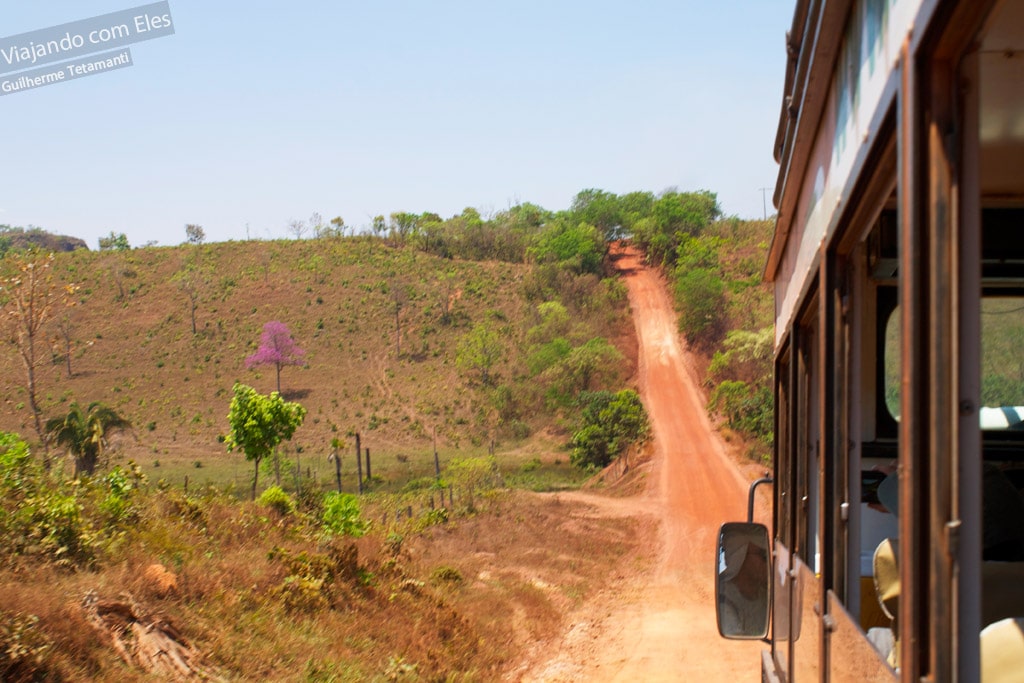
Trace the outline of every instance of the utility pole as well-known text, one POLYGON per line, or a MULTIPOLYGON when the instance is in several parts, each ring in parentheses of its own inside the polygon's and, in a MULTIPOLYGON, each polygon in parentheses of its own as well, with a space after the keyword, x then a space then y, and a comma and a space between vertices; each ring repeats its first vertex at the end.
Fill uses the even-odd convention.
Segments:
POLYGON ((758 189, 762 192, 763 208, 763 218, 766 222, 767 216, 766 192, 773 188, 767 187, 763 187, 758 189))

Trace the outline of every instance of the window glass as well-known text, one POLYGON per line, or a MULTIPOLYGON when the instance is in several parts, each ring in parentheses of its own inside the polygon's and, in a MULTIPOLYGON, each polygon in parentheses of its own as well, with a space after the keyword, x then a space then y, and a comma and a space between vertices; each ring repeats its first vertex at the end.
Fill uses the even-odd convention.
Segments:
MULTIPOLYGON (((981 323, 982 333, 982 379, 980 420, 982 428, 988 430, 1024 430, 1024 296, 993 296, 982 299, 981 323)), ((891 314, 886 324, 884 360, 884 381, 885 403, 891 415, 898 421, 900 405, 900 382, 899 353, 900 343, 899 308, 891 314)))
POLYGON ((982 350, 981 427, 988 430, 1024 429, 1024 296, 1007 297, 987 297, 982 300, 982 350))
POLYGON ((884 382, 885 402, 890 414, 899 422, 900 412, 900 312, 897 306, 891 313, 886 324, 884 352, 884 382))

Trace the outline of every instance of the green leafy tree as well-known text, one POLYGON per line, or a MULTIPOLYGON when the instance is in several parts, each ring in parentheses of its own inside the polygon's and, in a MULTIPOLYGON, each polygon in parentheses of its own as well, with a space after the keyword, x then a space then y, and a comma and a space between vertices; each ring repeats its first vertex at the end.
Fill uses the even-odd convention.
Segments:
POLYGON ((541 321, 527 332, 527 341, 533 344, 542 344, 560 337, 565 337, 569 334, 571 320, 567 308, 559 301, 546 301, 537 306, 537 314, 541 321))
POLYGON ((622 209, 619 199, 615 194, 596 189, 586 189, 578 193, 574 198, 570 209, 576 216, 578 221, 594 226, 604 237, 607 242, 617 239, 621 236, 622 222, 622 209))
POLYGON ((265 458, 272 455, 280 443, 290 439, 296 430, 303 422, 307 410, 296 402, 286 402, 277 391, 263 396, 251 387, 237 382, 233 387, 234 395, 230 404, 228 418, 230 429, 226 442, 229 452, 239 448, 245 455, 246 459, 254 462, 254 475, 251 496, 255 501, 260 462, 265 458))
POLYGON ((758 438, 766 445, 770 445, 773 439, 774 421, 773 403, 771 387, 764 385, 759 386, 736 380, 727 380, 720 383, 712 393, 709 402, 709 407, 724 414, 731 428, 745 432, 758 438))
POLYGON ((649 430, 648 418, 638 394, 627 388, 616 393, 605 391, 582 393, 578 400, 581 410, 578 427, 572 436, 572 453, 570 457, 573 464, 582 468, 604 468, 625 451, 629 445, 645 438, 649 430))
POLYGON ((527 366, 532 376, 536 376, 555 366, 566 358, 572 351, 572 347, 569 341, 561 336, 543 344, 538 345, 532 348, 526 360, 527 366))
POLYGON ((479 377, 481 384, 490 385, 493 380, 492 370, 504 354, 504 349, 498 334, 493 328, 486 324, 482 323, 475 326, 459 343, 456 352, 456 365, 460 370, 475 372, 479 377))
POLYGON ((589 391, 602 377, 606 381, 614 378, 617 372, 618 362, 622 360, 622 354, 603 337, 595 337, 581 345, 567 350, 556 341, 542 348, 542 354, 529 357, 528 362, 537 363, 541 360, 553 360, 552 364, 541 373, 540 377, 547 387, 547 400, 554 405, 567 405, 577 393, 589 391))
POLYGON ((683 192, 669 189, 648 205, 642 194, 627 195, 621 203, 630 206, 624 212, 629 230, 638 245, 646 251, 653 262, 672 265, 678 246, 685 236, 699 236, 722 215, 715 194, 707 191, 683 192))
POLYGON ((713 345, 721 336, 726 320, 726 309, 725 286, 721 278, 711 270, 698 267, 683 274, 676 282, 676 296, 681 312, 679 324, 681 330, 690 343, 707 348, 713 345))
POLYGON ((131 249, 127 236, 123 233, 116 233, 111 231, 108 236, 99 238, 98 243, 100 251, 126 251, 131 249))
POLYGON ((408 239, 415 237, 418 231, 421 218, 419 215, 406 212, 395 212, 390 214, 389 226, 392 239, 397 243, 403 243, 408 239))
MULTIPOLYGON (((28 446, 17 434, 0 432, 0 559, 5 565, 10 558, 20 555, 40 555, 53 560, 56 565, 68 567, 90 558, 96 534, 82 514, 81 496, 84 492, 82 487, 50 474, 32 456, 28 446)), ((3 668, 0 654, 0 673, 3 668)))
POLYGON ((720 350, 715 351, 708 372, 715 381, 735 380, 763 385, 770 385, 773 358, 774 328, 769 326, 756 331, 742 330, 730 330, 727 334, 720 350))
POLYGON ((113 431, 129 429, 132 424, 113 409, 98 402, 92 402, 84 411, 78 403, 73 402, 67 415, 52 418, 46 422, 45 431, 56 444, 67 448, 74 462, 74 476, 93 474, 103 452, 107 445, 107 434, 113 431))
POLYGON ((541 233, 536 246, 528 251, 539 263, 552 262, 567 270, 576 273, 599 273, 606 250, 606 242, 598 229, 586 223, 574 224, 564 220, 554 222, 541 233))

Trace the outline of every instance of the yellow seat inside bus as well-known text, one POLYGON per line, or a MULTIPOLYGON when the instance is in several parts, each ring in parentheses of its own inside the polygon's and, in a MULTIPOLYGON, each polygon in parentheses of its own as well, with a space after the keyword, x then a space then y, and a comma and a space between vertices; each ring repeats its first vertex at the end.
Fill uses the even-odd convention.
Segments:
MULTIPOLYGON (((1015 482, 1019 469, 1007 470, 1015 475, 1012 479, 1004 469, 993 463, 986 463, 983 475, 983 511, 982 620, 983 626, 1005 618, 1024 616, 1024 499, 1015 482)), ((870 576, 862 576, 861 623, 865 631, 873 627, 889 626, 897 608, 899 592, 897 563, 899 543, 891 538, 884 538, 873 552, 870 576)), ((899 504, 887 499, 887 505, 897 508, 899 504)))

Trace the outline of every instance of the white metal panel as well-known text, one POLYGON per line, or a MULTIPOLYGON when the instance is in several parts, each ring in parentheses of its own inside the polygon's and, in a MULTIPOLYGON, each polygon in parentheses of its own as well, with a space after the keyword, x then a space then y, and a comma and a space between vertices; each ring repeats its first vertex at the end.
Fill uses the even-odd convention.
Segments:
POLYGON ((789 237, 783 253, 776 279, 776 347, 780 344, 794 315, 797 303, 802 297, 815 270, 820 247, 834 232, 839 216, 873 140, 880 119, 892 96, 902 43, 910 31, 923 0, 858 0, 854 4, 830 87, 826 110, 816 135, 807 172, 801 182, 801 190, 789 237))

